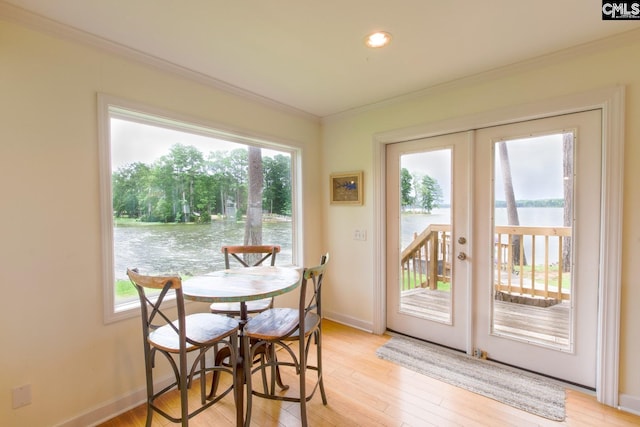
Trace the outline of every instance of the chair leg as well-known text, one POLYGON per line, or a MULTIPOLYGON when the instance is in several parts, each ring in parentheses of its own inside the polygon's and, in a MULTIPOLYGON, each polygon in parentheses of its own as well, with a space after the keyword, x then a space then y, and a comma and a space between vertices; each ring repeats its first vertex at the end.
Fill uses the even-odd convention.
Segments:
POLYGON ((201 399, 201 403, 203 406, 206 402, 207 395, 206 394, 206 349, 200 349, 200 379, 201 399))
POLYGON ((145 366, 146 372, 147 394, 147 416, 145 426, 147 427, 151 427, 152 420, 153 416, 153 408, 151 404, 153 398, 154 390, 153 386, 152 359, 152 353, 149 347, 145 345, 145 366))
POLYGON ((268 393, 267 377, 266 372, 264 368, 264 366, 267 360, 268 360, 266 354, 262 353, 260 356, 259 364, 261 367, 260 371, 263 385, 263 390, 265 394, 268 393))
POLYGON ((269 394, 275 395, 275 386, 279 372, 278 366, 276 364, 277 358, 276 360, 275 348, 275 344, 266 344, 265 352, 267 356, 266 359, 270 367, 270 383, 269 394))
POLYGON ((149 401, 148 400, 147 407, 147 416, 146 420, 145 427, 151 427, 153 414, 153 410, 151 406, 149 401))
MULTIPOLYGON (((275 364, 275 383, 279 386, 281 390, 285 390, 289 389, 289 385, 283 383, 281 375, 279 366, 277 364, 277 356, 275 355, 275 351, 271 353, 270 349, 275 347, 270 343, 265 343, 258 348, 253 356, 260 355, 260 363, 264 365, 265 358, 268 364, 272 362, 275 364)), ((261 369, 262 376, 263 380, 263 385, 265 394, 269 394, 265 369, 261 369)), ((275 393, 274 392, 274 387, 272 387, 271 394, 275 393)))
POLYGON ((299 365, 300 370, 299 375, 300 416, 301 416, 302 427, 307 427, 306 394, 306 373, 307 357, 305 349, 306 349, 306 345, 304 337, 304 334, 300 333, 299 350, 299 365))
POLYGON ((323 404, 327 406, 327 400, 325 391, 324 387, 322 365, 322 357, 321 334, 321 330, 317 330, 316 333, 317 358, 317 372, 320 391, 323 404))
MULTIPOLYGON (((277 364, 277 356, 275 352, 275 346, 272 344, 268 344, 268 347, 274 347, 274 352, 266 351, 267 357, 267 362, 273 362, 275 366, 275 377, 276 383, 280 388, 281 390, 285 390, 289 389, 289 385, 284 384, 282 380, 279 366, 277 364), (271 356, 273 359, 271 360, 271 356)), ((272 388, 272 394, 274 391, 272 388)))
MULTIPOLYGON (((230 352, 229 347, 225 346, 220 349, 216 349, 215 356, 215 366, 220 366, 223 364, 224 360, 230 357, 230 352)), ((220 371, 214 370, 213 372, 211 389, 207 399, 211 399, 215 397, 220 377, 220 371)))
POLYGON ((188 389, 187 385, 188 375, 187 367, 186 354, 182 352, 179 357, 180 359, 180 380, 179 384, 180 388, 181 412, 181 425, 184 427, 188 427, 189 416, 188 399, 188 389))
MULTIPOLYGON (((254 353, 251 348, 249 337, 242 336, 243 343, 241 344, 245 349, 245 353, 243 362, 244 375, 239 375, 240 377, 244 376, 244 380, 246 389, 246 410, 244 422, 244 427, 250 427, 252 407, 252 369, 254 353)), ((242 382, 236 388, 242 390, 242 382)), ((263 376, 263 381, 267 381, 264 378, 263 376)), ((236 400, 236 405, 239 403, 236 400)))

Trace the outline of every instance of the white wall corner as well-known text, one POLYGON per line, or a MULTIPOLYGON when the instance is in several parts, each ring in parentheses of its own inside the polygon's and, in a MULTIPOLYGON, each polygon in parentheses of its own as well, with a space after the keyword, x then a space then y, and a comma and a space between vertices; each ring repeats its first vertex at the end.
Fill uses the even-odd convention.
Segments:
POLYGON ((631 395, 621 394, 619 397, 619 409, 636 415, 640 415, 640 396, 635 396, 631 395))
POLYGON ((367 322, 353 317, 344 315, 339 313, 331 312, 323 309, 323 318, 348 326, 367 332, 371 333, 373 330, 373 326, 371 322, 367 322))

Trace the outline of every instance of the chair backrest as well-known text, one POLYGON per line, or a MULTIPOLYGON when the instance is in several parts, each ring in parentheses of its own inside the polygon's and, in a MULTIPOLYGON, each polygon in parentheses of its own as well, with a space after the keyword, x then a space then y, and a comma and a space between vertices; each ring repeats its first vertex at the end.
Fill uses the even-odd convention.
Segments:
POLYGON ((186 338, 185 317, 184 299, 182 291, 182 281, 180 277, 176 276, 151 276, 139 274, 138 269, 127 269, 127 274, 138 293, 140 299, 143 329, 143 334, 146 340, 150 332, 163 326, 170 325, 180 339, 181 347, 186 345, 189 340, 186 338), (174 322, 165 311, 164 304, 165 298, 170 290, 175 290, 175 298, 178 314, 178 321, 174 322), (159 294, 148 295, 147 289, 161 290, 159 294))
POLYGON ((270 265, 275 266, 276 254, 280 252, 281 247, 278 245, 242 245, 240 246, 222 246, 221 251, 224 255, 225 259, 225 268, 228 269, 232 267, 230 261, 232 257, 244 267, 255 266, 262 265, 265 260, 270 259, 270 265))
POLYGON ((305 268, 302 275, 301 291, 300 296, 300 305, 301 317, 304 317, 307 313, 312 312, 317 313, 319 317, 322 317, 321 296, 322 286, 324 274, 329 260, 329 254, 327 253, 321 257, 321 261, 319 265, 314 267, 305 268))

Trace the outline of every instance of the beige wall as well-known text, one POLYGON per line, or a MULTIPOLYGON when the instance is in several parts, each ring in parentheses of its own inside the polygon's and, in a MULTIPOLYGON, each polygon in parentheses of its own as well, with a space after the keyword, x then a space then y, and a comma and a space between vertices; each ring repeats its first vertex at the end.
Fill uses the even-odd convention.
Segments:
POLYGON ((640 399, 640 371, 635 366, 640 349, 638 334, 640 314, 633 304, 640 300, 640 264, 634 261, 640 252, 640 225, 635 221, 640 205, 640 194, 634 188, 640 180, 640 124, 637 120, 640 104, 640 40, 575 55, 556 62, 542 62, 525 71, 472 81, 419 96, 326 120, 322 126, 312 119, 263 104, 257 103, 75 43, 63 40, 0 20, 0 192, 3 201, 0 213, 0 270, 3 274, 3 308, 0 312, 0 419, 5 426, 52 426, 93 411, 144 387, 138 318, 105 325, 102 320, 102 260, 100 235, 96 92, 106 93, 252 133, 287 141, 303 149, 304 241, 305 263, 315 262, 323 250, 332 253, 324 300, 327 312, 345 322, 365 328, 373 323, 373 267, 377 248, 373 248, 374 214, 372 201, 373 137, 376 133, 507 107, 617 84, 626 84, 625 184, 623 233, 620 392, 640 399), (365 170, 365 199, 362 207, 328 206, 328 173, 365 170), (11 388, 28 383, 33 387, 33 404, 16 410, 11 409, 11 388), (368 230, 367 241, 353 241, 352 236, 355 228, 368 230))
POLYGON ((0 318, 0 421, 3 426, 52 426, 77 417, 144 387, 144 375, 139 317, 107 325, 103 324, 102 262, 100 226, 96 93, 102 92, 244 131, 288 142, 302 149, 306 168, 303 191, 305 207, 304 242, 305 262, 316 262, 322 251, 321 202, 314 191, 319 186, 320 130, 318 120, 232 95, 81 45, 0 20, 0 207, 0 269, 3 279, 0 318), (33 404, 15 410, 11 409, 11 388, 31 383, 33 404))
POLYGON ((345 170, 365 170, 365 206, 356 208, 328 207, 324 218, 326 238, 333 263, 328 273, 328 282, 332 285, 325 291, 325 312, 337 318, 344 318, 365 328, 373 322, 374 316, 372 304, 373 294, 375 251, 372 238, 364 242, 352 240, 353 229, 360 228, 368 230, 370 234, 375 230, 372 181, 374 170, 373 137, 378 133, 473 115, 620 84, 626 85, 624 187, 621 330, 620 392, 630 398, 632 403, 640 405, 640 372, 638 368, 640 311, 636 307, 640 297, 640 265, 637 261, 640 251, 640 224, 637 213, 640 208, 640 192, 636 189, 640 178, 640 119, 640 36, 636 35, 613 43, 534 63, 525 68, 479 77, 404 99, 338 116, 327 118, 323 121, 323 151, 326 160, 324 174, 345 170))

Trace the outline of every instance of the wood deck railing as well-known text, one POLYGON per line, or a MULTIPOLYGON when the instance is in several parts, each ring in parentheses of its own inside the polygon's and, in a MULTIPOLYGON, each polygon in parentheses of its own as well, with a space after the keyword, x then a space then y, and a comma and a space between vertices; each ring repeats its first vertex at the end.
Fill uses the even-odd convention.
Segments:
POLYGON ((451 255, 450 244, 450 225, 430 224, 422 233, 414 235, 414 239, 401 253, 402 278, 403 290, 422 288, 437 289, 437 281, 451 283, 450 272, 451 267, 450 260, 451 255))
POLYGON ((571 237, 571 227, 566 227, 495 226, 495 260, 496 273, 494 277, 494 285, 496 290, 512 294, 516 293, 532 297, 553 298, 560 300, 570 300, 570 288, 563 289, 563 280, 568 278, 571 273, 563 273, 563 250, 564 238, 571 237), (537 243, 543 245, 541 252, 536 249, 537 243), (542 253, 542 260, 535 258, 538 253, 542 253), (514 257, 513 251, 518 247, 519 253, 514 257), (522 244, 515 245, 516 238, 521 240, 522 244), (525 252, 525 247, 532 248, 525 252))
MULTIPOLYGON (((565 237, 571 237, 571 227, 562 227, 495 226, 494 281, 495 292, 503 292, 541 298, 555 298, 561 300, 570 300, 570 288, 563 289, 563 280, 567 280, 570 273, 563 273, 563 243, 565 237), (514 257, 514 249, 517 237, 523 244, 519 245, 519 257, 514 257), (535 257, 542 252, 542 259, 535 257), (536 246, 543 245, 540 251, 536 246)), ((437 289, 438 282, 451 283, 451 225, 431 224, 419 234, 414 234, 414 240, 401 252, 402 290, 409 290, 419 288, 437 289)))

